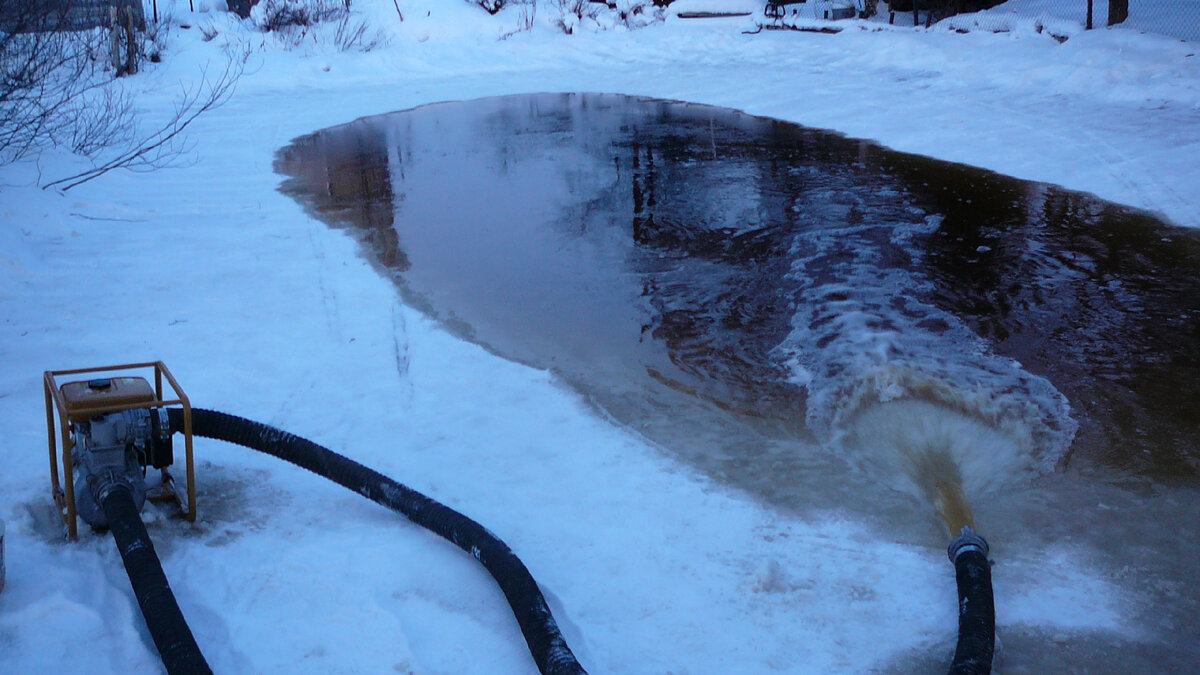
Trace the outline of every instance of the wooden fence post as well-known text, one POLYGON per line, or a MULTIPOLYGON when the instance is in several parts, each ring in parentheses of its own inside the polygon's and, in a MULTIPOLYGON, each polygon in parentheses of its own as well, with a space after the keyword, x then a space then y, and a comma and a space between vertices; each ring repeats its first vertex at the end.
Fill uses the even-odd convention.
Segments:
POLYGON ((135 28, 134 13, 132 8, 127 6, 126 11, 126 51, 127 55, 126 72, 129 74, 136 74, 138 71, 137 57, 138 59, 137 38, 135 28))
POLYGON ((109 6, 111 59, 113 63, 115 75, 119 77, 122 73, 120 49, 120 25, 118 18, 117 10, 115 6, 109 6))

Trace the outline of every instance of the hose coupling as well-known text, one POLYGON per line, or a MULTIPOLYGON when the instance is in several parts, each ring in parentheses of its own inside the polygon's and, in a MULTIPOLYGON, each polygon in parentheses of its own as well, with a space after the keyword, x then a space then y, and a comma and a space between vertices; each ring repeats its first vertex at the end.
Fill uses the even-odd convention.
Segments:
POLYGON ((957 564, 958 558, 963 554, 969 551, 977 551, 982 554, 985 558, 989 555, 989 547, 985 539, 977 533, 969 526, 964 526, 961 531, 958 537, 951 541, 947 549, 947 554, 950 560, 953 564, 957 564))
POLYGON ((86 480, 90 493, 97 504, 102 504, 106 497, 115 489, 127 489, 131 495, 137 495, 135 487, 127 474, 110 467, 104 469, 98 474, 87 474, 86 480))

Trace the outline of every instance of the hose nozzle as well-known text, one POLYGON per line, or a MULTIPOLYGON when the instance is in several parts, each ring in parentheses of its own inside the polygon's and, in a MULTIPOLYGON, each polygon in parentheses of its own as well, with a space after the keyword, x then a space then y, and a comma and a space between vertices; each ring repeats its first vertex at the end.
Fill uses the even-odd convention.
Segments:
POLYGON ((959 535, 948 544, 947 553, 950 561, 956 564, 960 556, 969 551, 977 551, 987 558, 989 554, 989 546, 985 539, 969 526, 963 526, 959 535))

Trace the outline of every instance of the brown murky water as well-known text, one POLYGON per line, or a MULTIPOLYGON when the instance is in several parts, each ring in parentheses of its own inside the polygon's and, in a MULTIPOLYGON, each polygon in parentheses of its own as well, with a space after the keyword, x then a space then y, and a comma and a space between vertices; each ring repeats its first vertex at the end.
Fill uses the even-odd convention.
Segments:
MULTIPOLYGON (((1200 235, 1084 194, 888 150, 871 143, 722 109, 610 95, 535 95, 435 105, 358 121, 297 139, 278 155, 285 190, 330 224, 355 230, 409 301, 457 333, 509 358, 553 371, 613 419, 718 479, 797 514, 837 509, 874 521, 895 540, 943 544, 928 499, 944 480, 963 486, 1002 566, 1004 546, 1044 547, 1067 539, 1135 597, 1137 635, 1044 635, 1032 626, 1004 626, 1003 672, 1183 672, 1200 658, 1196 637, 1200 443, 1200 235)), ((918 655, 902 669, 933 672, 944 665, 918 655)))

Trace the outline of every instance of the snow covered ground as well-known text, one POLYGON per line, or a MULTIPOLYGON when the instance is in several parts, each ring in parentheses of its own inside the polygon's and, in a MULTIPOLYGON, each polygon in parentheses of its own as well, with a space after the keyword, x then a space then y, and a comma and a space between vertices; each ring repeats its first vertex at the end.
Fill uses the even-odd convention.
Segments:
MULTIPOLYGON (((398 1, 356 0, 355 9, 390 42, 368 53, 339 52, 329 31, 314 31, 290 46, 219 13, 175 3, 164 60, 130 82, 146 121, 163 120, 206 63, 218 69, 228 51, 248 50, 247 69, 232 100, 191 127, 195 161, 183 168, 144 174, 114 173, 63 194, 37 186, 81 167, 76 159, 52 152, 0 170, 0 516, 6 520, 7 585, 0 597, 0 672, 153 672, 160 667, 110 538, 92 532, 63 543, 50 525, 41 371, 162 358, 196 404, 267 422, 323 443, 477 518, 511 544, 542 585, 577 656, 594 673, 843 672, 941 667, 952 651, 956 618, 953 576, 938 533, 900 535, 841 515, 835 503, 816 521, 769 508, 672 462, 644 440, 608 422, 550 375, 502 360, 451 336, 399 301, 394 286, 359 256, 355 240, 310 218, 277 188, 273 153, 295 136, 362 116, 434 102, 522 92, 603 90, 720 105, 881 141, 888 146, 1077 189, 1160 213, 1180 226, 1200 227, 1200 44, 1120 28, 1077 33, 1064 43, 1030 29, 998 34, 848 23, 840 35, 774 32, 747 35, 747 19, 669 20, 640 30, 557 32, 550 3, 539 4, 532 31, 520 32, 522 6, 492 16, 461 0, 398 1)), ((474 560, 380 508, 297 469, 228 445, 197 444, 200 520, 193 526, 148 514, 148 526, 185 615, 216 672, 524 673, 534 669, 501 595, 474 560)), ((1132 621, 1142 601, 1084 550, 1065 542, 1053 549, 1009 545, 995 571, 1000 636, 1018 624, 1060 636, 1152 643, 1158 640, 1132 621)))

